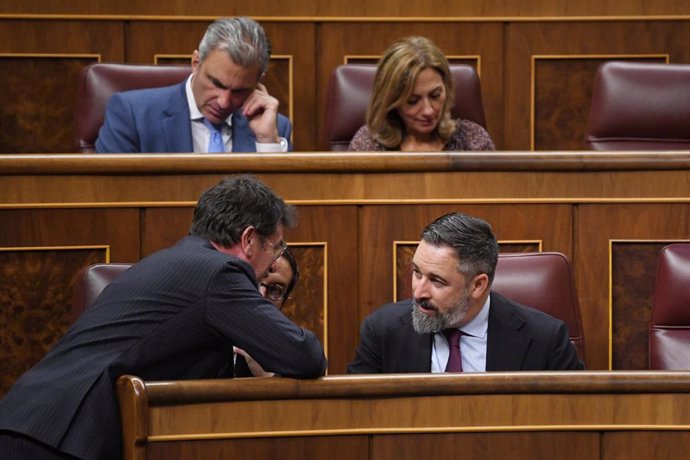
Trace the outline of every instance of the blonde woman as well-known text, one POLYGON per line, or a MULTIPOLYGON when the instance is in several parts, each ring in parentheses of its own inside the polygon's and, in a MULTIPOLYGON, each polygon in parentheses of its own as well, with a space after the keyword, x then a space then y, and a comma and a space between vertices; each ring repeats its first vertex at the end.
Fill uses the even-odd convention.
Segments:
POLYGON ((357 131, 349 146, 350 151, 382 151, 389 150, 412 151, 468 151, 495 150, 495 146, 488 133, 482 126, 469 120, 451 118, 451 109, 454 98, 454 86, 448 63, 444 55, 432 41, 423 37, 408 37, 393 43, 385 53, 378 65, 371 99, 367 112, 365 125, 357 131))

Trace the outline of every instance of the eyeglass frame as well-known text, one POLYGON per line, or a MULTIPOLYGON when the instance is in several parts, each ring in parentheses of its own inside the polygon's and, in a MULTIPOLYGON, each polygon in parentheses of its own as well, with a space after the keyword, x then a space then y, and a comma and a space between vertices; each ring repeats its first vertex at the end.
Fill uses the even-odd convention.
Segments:
POLYGON ((285 300, 287 288, 280 284, 275 283, 271 284, 268 284, 261 282, 259 286, 263 286, 266 290, 266 296, 271 300, 276 301, 280 301, 285 300), (280 297, 276 298, 272 297, 270 293, 271 290, 276 290, 280 291, 280 297))

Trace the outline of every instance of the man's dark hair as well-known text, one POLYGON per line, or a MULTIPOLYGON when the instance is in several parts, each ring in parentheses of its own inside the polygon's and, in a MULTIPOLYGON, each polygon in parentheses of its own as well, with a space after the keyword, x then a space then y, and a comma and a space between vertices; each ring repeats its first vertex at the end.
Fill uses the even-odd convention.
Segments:
POLYGON ((293 228, 296 224, 296 211, 293 206, 288 205, 267 186, 256 178, 248 175, 243 175, 225 179, 202 194, 195 208, 190 234, 210 240, 223 246, 229 246, 240 241, 242 233, 248 226, 253 226, 261 237, 266 237, 272 235, 280 222, 286 228, 293 228))
POLYGON ((458 270, 465 275, 467 279, 471 279, 480 274, 484 273, 488 275, 490 284, 493 280, 499 252, 497 240, 488 222, 462 213, 457 212, 447 214, 438 218, 424 229, 420 236, 422 240, 435 246, 449 246, 454 250, 459 262, 458 270))
POLYGON ((285 290, 284 299, 287 299, 294 288, 298 280, 300 275, 296 260, 292 252, 288 246, 282 256, 287 260, 292 271, 293 275, 285 290))

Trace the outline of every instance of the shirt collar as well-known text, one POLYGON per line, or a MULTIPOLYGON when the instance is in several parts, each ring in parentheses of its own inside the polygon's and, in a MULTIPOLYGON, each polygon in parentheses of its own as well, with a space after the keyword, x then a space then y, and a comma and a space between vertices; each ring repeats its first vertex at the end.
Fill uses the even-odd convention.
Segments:
POLYGON ((464 333, 471 336, 482 338, 486 337, 488 329, 488 323, 490 304, 490 294, 487 298, 480 311, 474 319, 460 329, 464 333))

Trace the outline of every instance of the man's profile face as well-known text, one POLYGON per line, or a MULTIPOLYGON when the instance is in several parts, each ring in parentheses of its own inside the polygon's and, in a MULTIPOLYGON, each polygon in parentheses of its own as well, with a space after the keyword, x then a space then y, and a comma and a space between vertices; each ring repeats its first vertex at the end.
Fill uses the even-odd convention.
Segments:
POLYGON ((194 51, 192 59, 193 78, 191 82, 191 87, 197 107, 206 119, 215 124, 220 124, 232 113, 240 107, 256 88, 259 80, 259 63, 246 67, 235 64, 229 55, 223 50, 215 49, 209 52, 205 60, 201 63, 198 51, 194 51))
POLYGON ((413 324, 417 332, 424 333, 438 332, 443 329, 464 325, 468 310, 472 305, 465 276, 458 269, 458 260, 453 249, 448 246, 436 246, 421 240, 412 261, 413 324))
POLYGON ((289 263, 285 257, 281 256, 274 262, 265 278, 261 279, 261 284, 259 289, 261 294, 275 305, 278 310, 282 308, 285 298, 283 297, 277 300, 269 297, 267 290, 280 291, 284 293, 291 282, 294 275, 289 263))

